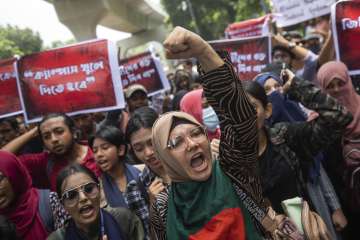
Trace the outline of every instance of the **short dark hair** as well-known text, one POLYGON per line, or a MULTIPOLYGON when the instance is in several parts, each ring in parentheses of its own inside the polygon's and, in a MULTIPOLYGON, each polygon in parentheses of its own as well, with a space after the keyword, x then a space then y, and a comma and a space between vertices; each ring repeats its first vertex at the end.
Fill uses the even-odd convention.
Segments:
POLYGON ((75 134, 77 130, 74 120, 69 116, 64 113, 51 113, 46 115, 45 115, 42 120, 38 123, 38 130, 39 136, 42 136, 40 128, 43 123, 50 119, 56 118, 58 117, 62 117, 65 125, 68 127, 72 134, 75 134))
POLYGON ((125 139, 125 137, 123 133, 120 129, 113 126, 112 126, 106 125, 108 126, 103 126, 98 129, 93 137, 89 139, 89 144, 92 149, 94 142, 94 141, 97 137, 98 138, 102 139, 116 146, 117 147, 121 147, 119 146, 123 145, 127 146, 125 139))
POLYGON ((268 103, 268 99, 264 88, 258 83, 254 81, 243 81, 243 86, 245 91, 249 94, 256 99, 260 101, 263 107, 266 108, 266 107, 268 103))
POLYGON ((91 170, 84 166, 77 163, 75 163, 68 166, 61 170, 56 179, 56 191, 58 195, 59 198, 61 198, 62 192, 61 188, 63 183, 66 178, 76 173, 82 173, 88 175, 94 182, 99 183, 99 181, 95 174, 91 170))
MULTIPOLYGON (((191 80, 192 82, 192 76, 187 71, 180 69, 175 72, 174 81, 177 88, 178 88, 181 81, 182 79, 186 78, 188 81, 188 86, 189 84, 188 88, 190 85, 191 80)), ((178 90, 180 89, 176 89, 178 90)))
POLYGON ((126 139, 129 144, 130 142, 131 135, 142 128, 149 128, 151 129, 155 121, 157 120, 158 116, 157 112, 153 109, 149 107, 143 107, 136 109, 129 120, 126 130, 126 139))
POLYGON ((4 119, 0 119, 0 123, 8 123, 11 127, 12 129, 17 131, 18 129, 19 131, 19 125, 16 119, 14 118, 2 118, 4 119))
POLYGON ((292 59, 295 59, 296 58, 295 54, 291 52, 288 48, 287 48, 283 46, 277 45, 273 47, 272 50, 272 57, 273 57, 276 51, 282 51, 288 53, 292 59))

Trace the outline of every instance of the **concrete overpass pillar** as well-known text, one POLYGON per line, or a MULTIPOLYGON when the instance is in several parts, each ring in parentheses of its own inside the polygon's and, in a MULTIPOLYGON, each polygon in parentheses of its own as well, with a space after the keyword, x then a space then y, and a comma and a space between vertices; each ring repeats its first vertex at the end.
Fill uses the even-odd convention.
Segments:
POLYGON ((60 22, 70 29, 77 41, 82 41, 96 38, 96 28, 98 24, 105 15, 107 10, 104 5, 103 1, 95 0, 62 0, 56 1, 53 3, 60 22))
POLYGON ((118 47, 120 47, 120 57, 122 58, 126 58, 128 50, 135 47, 146 44, 148 42, 152 41, 156 41, 162 43, 165 39, 169 33, 169 30, 163 25, 159 26, 159 27, 152 29, 136 33, 133 33, 131 37, 121 40, 117 42, 118 47))

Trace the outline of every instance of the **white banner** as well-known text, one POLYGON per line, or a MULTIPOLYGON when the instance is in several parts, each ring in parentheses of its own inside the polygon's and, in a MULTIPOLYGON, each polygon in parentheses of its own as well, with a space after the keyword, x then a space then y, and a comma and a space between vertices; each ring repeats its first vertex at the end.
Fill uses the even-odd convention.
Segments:
POLYGON ((278 27, 285 27, 303 22, 317 17, 325 15, 330 13, 330 8, 332 4, 336 2, 335 0, 272 0, 273 6, 273 12, 275 15, 276 22, 278 27))

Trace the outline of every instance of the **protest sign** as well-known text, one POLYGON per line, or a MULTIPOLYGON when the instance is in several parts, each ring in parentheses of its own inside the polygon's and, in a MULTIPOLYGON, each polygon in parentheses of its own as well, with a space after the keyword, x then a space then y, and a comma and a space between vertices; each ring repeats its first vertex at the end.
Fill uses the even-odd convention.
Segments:
POLYGON ((226 50, 229 54, 232 62, 238 75, 240 80, 252 80, 267 64, 271 62, 271 37, 255 37, 253 38, 249 38, 233 40, 226 40, 214 41, 210 42, 211 46, 216 50, 226 50))
POLYGON ((15 65, 16 59, 12 57, 12 59, 1 60, 0 63, 0 118, 10 117, 22 113, 21 103, 20 102, 20 98, 18 92, 16 77, 15 65))
POLYGON ((336 0, 305 0, 301 1, 297 0, 272 0, 273 4, 273 11, 276 21, 278 27, 285 27, 297 24, 311 19, 325 15, 330 13, 330 8, 332 4, 336 2, 336 0))
POLYGON ((271 15, 267 15, 259 18, 253 19, 252 19, 240 22, 233 23, 228 26, 225 31, 225 38, 230 39, 243 38, 248 37, 265 36, 269 34, 269 27, 268 23, 270 16, 271 15))
POLYGON ((148 92, 148 95, 151 96, 156 94, 162 91, 170 89, 170 85, 166 77, 161 64, 160 60, 152 56, 151 52, 146 52, 141 54, 140 54, 120 61, 120 72, 122 83, 124 89, 133 84, 140 84, 144 86, 148 92))
POLYGON ((344 62, 347 67, 348 67, 350 75, 355 75, 360 74, 360 44, 359 46, 360 38, 360 2, 356 1, 340 1, 332 6, 332 28, 334 36, 334 43, 336 52, 336 56, 337 60, 344 62))
POLYGON ((50 50, 25 56, 18 61, 18 83, 20 91, 21 102, 25 113, 25 118, 26 122, 32 122, 40 120, 43 115, 54 112, 64 112, 71 115, 101 111, 106 111, 118 108, 124 107, 124 99, 118 67, 117 50, 115 45, 107 40, 95 40, 93 41, 85 42, 62 48, 50 50))

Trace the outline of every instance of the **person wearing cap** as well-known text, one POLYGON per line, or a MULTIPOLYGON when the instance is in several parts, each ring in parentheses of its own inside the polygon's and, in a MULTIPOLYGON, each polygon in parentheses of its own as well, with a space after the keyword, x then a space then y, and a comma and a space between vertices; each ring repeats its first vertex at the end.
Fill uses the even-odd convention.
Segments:
POLYGON ((282 35, 278 34, 273 36, 272 41, 273 45, 272 54, 272 58, 273 62, 278 63, 286 63, 290 68, 296 75, 298 77, 312 81, 316 80, 316 75, 318 67, 332 59, 332 53, 333 49, 332 36, 330 32, 329 35, 325 42, 323 47, 318 55, 307 49, 285 39, 282 35))
POLYGON ((133 84, 126 89, 125 92, 126 101, 128 105, 128 109, 130 114, 135 110, 141 107, 148 106, 149 106, 148 96, 147 98, 147 96, 148 92, 145 87, 139 84, 133 84))
POLYGON ((290 32, 285 32, 284 34, 284 38, 291 42, 294 42, 296 45, 301 46, 302 46, 303 42, 302 44, 303 37, 301 33, 297 31, 288 31, 290 32))
POLYGON ((319 34, 315 33, 311 33, 307 35, 306 35, 304 39, 304 47, 305 47, 315 54, 319 54, 319 53, 321 49, 321 42, 323 41, 323 37, 319 34))

